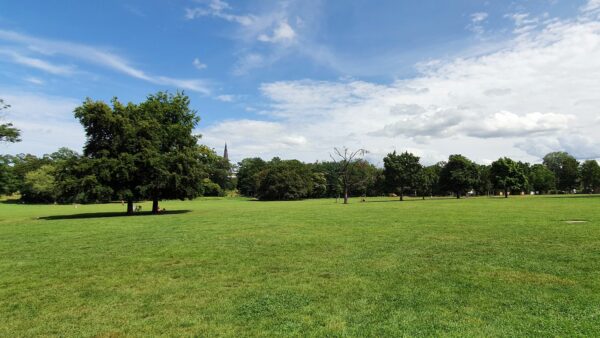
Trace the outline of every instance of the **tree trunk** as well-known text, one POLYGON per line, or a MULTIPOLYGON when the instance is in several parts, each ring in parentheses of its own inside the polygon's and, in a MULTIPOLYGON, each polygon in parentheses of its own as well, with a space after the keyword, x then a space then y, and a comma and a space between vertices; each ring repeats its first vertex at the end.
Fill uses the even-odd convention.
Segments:
POLYGON ((346 187, 344 190, 344 204, 348 204, 348 190, 346 187))
POLYGON ((159 208, 158 203, 159 202, 158 197, 153 197, 152 210, 152 214, 158 214, 159 210, 157 209, 159 208))
POLYGON ((128 199, 127 202, 127 215, 132 215, 134 211, 133 206, 133 201, 130 199, 128 199))
POLYGON ((425 194, 422 195, 422 200, 425 200, 425 194))
POLYGON ((505 189, 504 192, 504 197, 507 198, 508 198, 508 189, 505 189))
POLYGON ((403 194, 404 190, 402 187, 400 190, 400 201, 403 201, 403 194))
POLYGON ((460 199, 461 196, 460 191, 457 191, 456 194, 456 198, 459 199, 460 199))

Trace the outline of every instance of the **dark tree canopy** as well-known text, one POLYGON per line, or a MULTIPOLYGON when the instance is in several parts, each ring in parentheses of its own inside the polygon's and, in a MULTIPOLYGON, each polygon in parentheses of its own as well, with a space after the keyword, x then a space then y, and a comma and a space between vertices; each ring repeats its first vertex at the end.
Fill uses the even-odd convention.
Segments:
POLYGON ((418 177, 417 184, 417 189, 424 200, 426 196, 433 196, 434 193, 439 183, 439 168, 436 164, 431 166, 427 166, 422 168, 418 177))
POLYGON ((230 190, 234 188, 234 183, 231 176, 232 170, 232 166, 228 159, 218 155, 215 150, 203 145, 199 145, 198 148, 199 159, 208 177, 204 178, 203 182, 204 192, 204 196, 223 196, 227 190, 230 190))
POLYGON ((424 179, 421 175, 422 166, 419 162, 419 157, 407 152, 399 154, 398 155, 395 150, 393 153, 389 153, 384 159, 384 173, 386 185, 389 191, 399 193, 401 202, 403 199, 404 193, 406 189, 417 188, 420 179, 424 179))
POLYGON ((131 103, 125 105, 119 102, 116 98, 112 100, 112 107, 100 101, 87 100, 75 110, 75 115, 85 128, 87 140, 84 149, 84 156, 94 161, 93 169, 100 184, 111 188, 115 194, 128 201, 128 214, 133 212, 132 204, 134 200, 149 199, 153 201, 153 213, 158 213, 158 200, 176 198, 180 199, 197 197, 202 191, 202 179, 206 176, 198 159, 197 137, 191 133, 200 120, 189 107, 189 98, 182 93, 171 94, 160 91, 138 105, 131 103))
POLYGON ((296 160, 280 160, 275 157, 259 174, 259 184, 256 194, 259 199, 264 200, 296 200, 308 197, 312 194, 313 186, 313 175, 308 166, 301 162, 296 160))
POLYGON ((508 198, 509 192, 513 190, 526 188, 527 180, 522 167, 514 161, 505 157, 497 160, 491 164, 490 172, 491 182, 495 188, 503 191, 505 198, 508 198))
POLYGON ((534 164, 530 169, 528 181, 530 182, 531 188, 537 193, 547 193, 555 189, 556 185, 556 181, 554 173, 545 166, 541 164, 534 164))
POLYGON ((587 160, 582 163, 580 169, 581 181, 584 192, 589 193, 594 193, 600 190, 600 167, 596 160, 587 160))
POLYGON ((543 159, 543 164, 554 173, 556 180, 556 189, 566 192, 569 192, 577 187, 579 170, 579 163, 574 157, 565 152, 554 152, 546 155, 543 159))
POLYGON ((472 188, 476 184, 477 178, 477 167, 472 161, 461 155, 450 155, 448 162, 445 164, 440 173, 440 184, 444 190, 454 192, 457 198, 460 198, 464 193, 472 188))
POLYGON ((259 183, 258 173, 259 173, 266 167, 267 163, 260 158, 247 158, 238 163, 237 182, 237 186, 240 193, 245 196, 252 197, 256 197, 257 192, 259 183))

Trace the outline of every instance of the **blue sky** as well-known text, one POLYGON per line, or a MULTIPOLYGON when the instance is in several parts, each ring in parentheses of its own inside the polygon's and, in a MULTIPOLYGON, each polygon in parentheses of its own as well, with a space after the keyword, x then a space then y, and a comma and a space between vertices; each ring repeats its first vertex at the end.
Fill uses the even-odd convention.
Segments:
POLYGON ((369 150, 374 163, 391 150, 411 150, 428 162, 440 160, 452 153, 462 153, 484 163, 503 155, 536 162, 547 151, 568 150, 580 158, 600 158, 600 138, 592 132, 597 126, 600 47, 599 0, 457 1, 219 1, 25 1, 0 3, 0 97, 13 106, 2 116, 23 129, 23 143, 0 146, 0 152, 44 154, 64 145, 80 151, 84 140, 82 129, 73 118, 72 109, 86 97, 104 100, 117 96, 124 101, 140 102, 147 94, 160 90, 185 90, 202 119, 198 130, 207 144, 220 150, 226 141, 235 161, 248 156, 296 158, 309 161, 325 159, 333 146, 363 147, 369 150))

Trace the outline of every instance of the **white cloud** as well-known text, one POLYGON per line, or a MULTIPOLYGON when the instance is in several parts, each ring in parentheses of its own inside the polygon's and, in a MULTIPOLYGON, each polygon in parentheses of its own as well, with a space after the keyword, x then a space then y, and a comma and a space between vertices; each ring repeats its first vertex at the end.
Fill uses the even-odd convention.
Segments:
POLYGON ((36 85, 43 85, 44 83, 44 81, 38 78, 34 77, 29 77, 25 78, 25 81, 29 82, 36 85))
POLYGON ((60 147, 65 146, 80 152, 82 148, 85 138, 83 129, 73 117, 73 111, 81 102, 75 99, 64 97, 51 96, 2 88, 2 97, 11 107, 6 110, 6 119, 11 122, 22 131, 22 142, 2 145, 2 152, 14 153, 29 152, 39 155, 55 151, 60 147))
POLYGON ((598 95, 600 88, 600 22, 591 19, 553 20, 538 22, 528 16, 521 15, 513 18, 517 27, 536 25, 536 29, 517 31, 517 35, 502 48, 483 55, 431 62, 421 75, 387 84, 351 80, 329 81, 300 80, 265 83, 260 88, 269 105, 260 113, 274 120, 265 123, 277 125, 277 132, 257 133, 250 128, 237 128, 236 121, 227 121, 227 128, 218 123, 203 130, 209 143, 212 131, 218 130, 217 146, 232 137, 240 147, 236 153, 239 158, 258 155, 295 157, 306 160, 325 159, 332 146, 365 147, 378 157, 394 149, 410 149, 430 161, 443 159, 450 153, 461 153, 480 161, 507 155, 520 160, 537 161, 544 151, 565 149, 582 158, 598 155, 592 150, 600 143, 598 115, 598 95), (281 138, 293 134, 307 141, 300 146, 288 148, 272 144, 272 137, 281 138), (244 147, 245 143, 252 144, 252 148, 244 147))
POLYGON ((69 75, 73 74, 74 70, 72 66, 60 65, 56 65, 41 59, 26 56, 19 53, 15 51, 8 50, 4 50, 0 49, 0 56, 8 57, 9 61, 25 66, 32 68, 38 69, 51 74, 58 75, 69 75))
MULTIPOLYGON (((43 55, 63 55, 81 61, 101 66, 121 73, 137 79, 160 85, 168 85, 209 95, 210 91, 207 81, 199 79, 183 79, 157 75, 151 75, 133 66, 125 59, 118 55, 96 47, 57 40, 42 39, 11 31, 4 30, 0 30, 0 40, 15 43, 27 48, 31 51, 43 55)), ((57 68, 43 61, 22 60, 22 63, 26 63, 30 66, 34 65, 51 73, 61 72, 61 68, 57 68)))
POLYGON ((223 1, 219 0, 212 0, 206 7, 186 8, 185 11, 185 18, 189 20, 207 16, 211 16, 219 18, 227 21, 234 22, 244 26, 249 26, 256 22, 257 17, 249 14, 247 15, 236 15, 231 13, 231 6, 227 3, 223 1))
POLYGON ((488 18, 488 13, 484 12, 479 12, 471 14, 471 18, 472 22, 477 23, 479 23, 483 21, 488 18))
POLYGON ((529 32, 537 28, 539 23, 539 19, 535 17, 531 17, 529 13, 514 13, 505 16, 514 21, 515 27, 513 31, 516 34, 524 34, 529 32))
POLYGON ((471 17, 471 23, 466 28, 470 30, 476 34, 481 37, 484 34, 485 30, 482 24, 488 17, 488 13, 484 12, 477 12, 472 14, 471 13, 470 19, 471 17))
POLYGON ((299 38, 299 28, 304 27, 304 21, 297 14, 291 15, 296 7, 292 6, 290 2, 280 2, 257 14, 244 13, 240 14, 227 2, 220 0, 211 0, 199 7, 185 9, 185 18, 189 20, 207 17, 215 17, 236 24, 237 28, 230 37, 240 42, 242 46, 239 53, 238 60, 234 66, 232 71, 234 75, 244 75, 252 70, 268 66, 278 61, 285 56, 289 55, 288 51, 299 38))
POLYGON ((287 126, 278 122, 251 120, 243 119, 245 120, 230 120, 219 123, 202 130, 203 136, 201 142, 206 143, 217 149, 223 146, 224 142, 228 144, 228 148, 233 149, 229 152, 233 158, 240 159, 248 154, 253 154, 247 156, 264 156, 268 158, 284 154, 296 154, 306 147, 308 142, 305 136, 292 130, 287 126))
POLYGON ((588 0, 586 4, 585 5, 581 7, 581 11, 587 13, 600 11, 600 0, 588 0))
POLYGON ((289 43, 296 38, 296 33, 288 23, 287 20, 283 20, 276 26, 271 35, 263 34, 258 35, 258 40, 263 42, 278 43, 289 43))
POLYGON ((216 96, 216 99, 223 102, 233 102, 235 98, 235 96, 233 95, 220 95, 216 96))
POLYGON ((203 63, 197 58, 195 58, 192 63, 195 68, 199 70, 203 70, 203 69, 207 68, 207 65, 203 63))
POLYGON ((557 151, 566 151, 578 159, 596 159, 600 158, 600 140, 581 135, 565 133, 558 136, 552 137, 538 137, 528 138, 520 142, 516 143, 516 147, 525 151, 530 154, 534 155, 541 158, 547 153, 557 151))
POLYGON ((255 53, 245 54, 242 58, 240 58, 234 67, 233 72, 234 75, 242 75, 246 74, 250 70, 258 68, 263 67, 267 61, 261 54, 255 53))

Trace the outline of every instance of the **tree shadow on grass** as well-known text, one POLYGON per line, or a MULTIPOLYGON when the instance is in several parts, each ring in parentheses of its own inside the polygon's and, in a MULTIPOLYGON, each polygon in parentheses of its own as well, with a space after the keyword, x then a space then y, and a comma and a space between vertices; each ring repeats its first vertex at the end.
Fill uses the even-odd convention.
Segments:
MULTIPOLYGON (((401 203, 406 202, 425 201, 438 200, 456 200, 456 198, 454 197, 427 197, 426 199, 411 197, 407 198, 403 199, 405 200, 401 200, 398 198, 393 198, 382 200, 369 200, 367 197, 367 200, 360 203, 382 203, 397 202, 401 203)), ((469 198, 461 197, 461 199, 467 199, 469 198)))
POLYGON ((99 218, 122 217, 154 216, 159 217, 163 215, 172 215, 188 213, 192 210, 168 210, 155 215, 152 214, 151 211, 137 212, 132 215, 128 215, 124 212, 108 212, 86 213, 63 215, 59 215, 40 217, 37 219, 46 220, 59 220, 78 219, 99 218))

